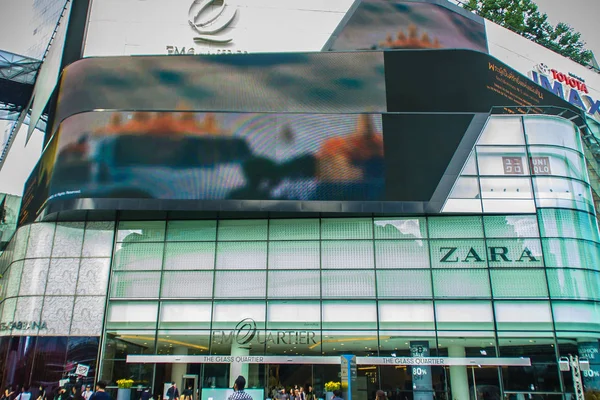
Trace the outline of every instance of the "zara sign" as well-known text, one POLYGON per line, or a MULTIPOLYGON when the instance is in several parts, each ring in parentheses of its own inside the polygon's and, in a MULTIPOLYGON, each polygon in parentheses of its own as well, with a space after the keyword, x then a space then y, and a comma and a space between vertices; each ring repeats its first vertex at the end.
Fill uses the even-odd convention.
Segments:
MULTIPOLYGON (((473 247, 440 247, 440 262, 444 263, 463 262, 486 262, 486 254, 480 254, 482 250, 478 250, 473 247)), ((490 262, 539 262, 539 260, 528 247, 524 247, 520 253, 519 252, 511 254, 508 247, 500 246, 487 246, 487 260, 490 262)))

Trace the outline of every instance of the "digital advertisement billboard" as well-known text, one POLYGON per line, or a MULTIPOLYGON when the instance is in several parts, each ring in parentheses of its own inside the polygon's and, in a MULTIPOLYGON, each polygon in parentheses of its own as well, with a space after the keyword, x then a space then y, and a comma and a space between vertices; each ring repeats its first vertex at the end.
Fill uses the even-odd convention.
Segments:
POLYGON ((424 212, 436 192, 436 204, 442 203, 484 124, 477 114, 487 115, 493 107, 505 113, 550 112, 547 107, 560 107, 578 112, 577 108, 542 88, 485 53, 467 50, 397 50, 382 52, 326 53, 192 57, 123 57, 112 59, 85 59, 66 68, 60 87, 55 133, 26 187, 21 223, 35 219, 47 205, 49 211, 76 209, 238 210, 335 212, 350 208, 359 212, 424 212))
POLYGON ((440 5, 430 3, 382 0, 363 0, 352 14, 348 21, 342 23, 335 35, 327 44, 327 50, 339 51, 358 50, 405 49, 471 49, 487 53, 487 45, 485 27, 482 19, 473 15, 466 16, 459 13, 460 9, 454 11, 440 5))

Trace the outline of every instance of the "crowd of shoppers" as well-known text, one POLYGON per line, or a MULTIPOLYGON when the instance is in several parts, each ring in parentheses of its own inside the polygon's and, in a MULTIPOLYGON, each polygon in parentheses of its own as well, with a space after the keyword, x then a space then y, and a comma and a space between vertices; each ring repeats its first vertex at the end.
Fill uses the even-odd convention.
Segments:
POLYGON ((93 391, 91 385, 74 384, 63 386, 46 388, 42 386, 32 388, 25 385, 21 386, 17 385, 14 386, 10 385, 5 388, 0 397, 0 400, 113 400, 105 391, 106 384, 100 380, 96 385, 96 390, 93 391))

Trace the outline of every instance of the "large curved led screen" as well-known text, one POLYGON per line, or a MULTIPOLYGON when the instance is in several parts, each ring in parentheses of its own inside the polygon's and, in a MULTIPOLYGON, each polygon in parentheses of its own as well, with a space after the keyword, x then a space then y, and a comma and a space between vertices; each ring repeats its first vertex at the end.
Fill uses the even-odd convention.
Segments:
POLYGON ((95 112, 73 116, 64 122, 59 132, 56 159, 50 185, 50 198, 76 194, 83 197, 97 198, 132 197, 163 199, 250 200, 382 200, 384 196, 384 170, 382 120, 379 114, 347 115, 200 113, 95 112))
POLYGON ((485 122, 485 117, 494 106, 501 113, 559 113, 568 108, 578 114, 579 110, 483 52, 467 50, 392 50, 345 53, 275 54, 253 54, 237 56, 118 57, 81 60, 65 68, 60 86, 52 138, 26 186, 20 222, 31 221, 47 207, 47 212, 76 209, 241 210, 335 212, 341 211, 422 213, 432 204, 442 204, 485 122))

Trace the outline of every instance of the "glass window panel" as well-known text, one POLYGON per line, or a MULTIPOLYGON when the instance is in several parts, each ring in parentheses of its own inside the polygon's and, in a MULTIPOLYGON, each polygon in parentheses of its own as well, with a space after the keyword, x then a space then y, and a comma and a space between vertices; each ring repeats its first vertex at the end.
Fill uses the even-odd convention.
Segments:
POLYGON ((543 256, 541 243, 539 239, 520 239, 516 240, 506 239, 490 239, 486 242, 488 247, 487 252, 488 265, 491 267, 543 267, 543 256))
POLYGON ((106 257, 111 256, 113 247, 114 227, 114 222, 87 222, 84 236, 83 251, 82 253, 83 257, 106 257))
POLYGON ((547 269, 548 281, 550 289, 550 294, 552 298, 564 298, 579 299, 600 300, 600 275, 595 271, 572 269, 547 269))
POLYGON ((430 301, 379 301, 379 325, 380 329, 434 329, 434 316, 433 303, 430 301))
POLYGON ((75 298, 74 310, 71 327, 71 335, 75 336, 93 336, 98 337, 102 335, 105 312, 106 298, 105 296, 79 296, 75 298))
POLYGON ((515 269, 502 270, 494 269, 490 270, 491 276, 493 294, 495 298, 532 298, 539 297, 548 298, 548 292, 545 274, 543 270, 529 269, 515 269))
POLYGON ((503 176, 516 176, 529 175, 529 167, 527 161, 527 155, 525 147, 483 147, 479 146, 476 148, 479 173, 480 176, 492 175, 503 176))
POLYGON ((269 240, 318 240, 320 235, 319 219, 271 219, 269 223, 269 240))
POLYGON ((46 328, 39 331, 40 336, 68 336, 70 333, 71 321, 73 314, 74 296, 45 296, 41 316, 41 321, 46 322, 46 328))
POLYGON ((268 301, 267 312, 268 319, 267 324, 267 329, 292 329, 301 327, 313 329, 320 329, 321 323, 321 307, 319 301, 268 301))
POLYGON ((530 178, 481 178, 480 180, 482 197, 484 199, 528 199, 533 197, 530 178))
POLYGON ((268 226, 268 220, 220 220, 218 224, 218 241, 242 241, 267 240, 268 226))
POLYGON ((268 286, 267 295, 271 298, 304 298, 308 297, 319 298, 321 289, 320 284, 320 271, 306 271, 270 271, 268 274, 268 286))
POLYGON ((322 239, 369 239, 373 237, 373 232, 372 219, 368 218, 326 218, 321 220, 322 239))
POLYGON ((16 306, 17 302, 17 298, 8 298, 10 299, 5 299, 0 305, 2 306, 1 319, 2 322, 9 321, 15 321, 14 316, 16 306))
POLYGON ((217 256, 216 269, 266 269, 267 257, 267 242, 226 242, 217 244, 217 256))
POLYGON ((164 271, 161 292, 161 298, 203 298, 212 297, 213 291, 213 271, 164 271))
POLYGON ((156 298, 159 296, 160 278, 160 272, 144 272, 137 271, 133 272, 113 272, 111 287, 111 296, 114 298, 156 298))
POLYGON ((85 258, 81 260, 79 271, 77 287, 77 295, 96 295, 105 296, 107 292, 109 272, 110 268, 110 259, 106 258, 85 258))
POLYGON ((479 330, 484 329, 486 330, 493 329, 493 315, 490 302, 482 301, 471 301, 467 302, 461 301, 435 301, 436 310, 437 328, 441 330, 466 330, 470 329, 479 330))
POLYGON ((50 263, 46 288, 45 295, 75 295, 76 289, 80 259, 78 258, 59 258, 57 259, 52 259, 50 263))
POLYGON ((376 239, 416 239, 427 238, 426 221, 424 217, 413 217, 411 218, 375 218, 374 223, 374 231, 376 239))
POLYGON ((29 258, 35 258, 50 257, 55 227, 55 223, 35 223, 31 225, 26 257, 29 258))
POLYGON ((542 239, 543 250, 545 258, 546 266, 551 267, 572 267, 579 268, 600 269, 600 245, 594 242, 574 239, 565 239, 555 238, 547 239, 542 239))
POLYGON ((143 328, 155 328, 157 319, 158 309, 158 302, 123 301, 109 303, 106 324, 107 329, 130 328, 128 329, 143 328))
POLYGON ((491 297, 488 271, 483 269, 469 269, 465 270, 455 269, 450 270, 433 270, 433 284, 435 297, 459 297, 463 298, 482 297, 491 297))
POLYGON ((163 262, 163 257, 164 243, 118 243, 116 247, 116 251, 114 256, 113 267, 114 270, 160 270, 163 262))
POLYGON ((377 272, 377 294, 379 298, 388 298, 392 297, 397 298, 432 297, 431 275, 429 270, 381 270, 377 272))
POLYGON ((475 150, 472 150, 460 174, 461 175, 477 175, 477 167, 475 154, 475 150))
POLYGON ((355 268, 374 268, 373 245, 372 241, 354 241, 324 241, 321 243, 322 247, 322 268, 344 269, 355 268))
POLYGON ((557 237, 564 238, 569 237, 599 241, 597 224, 595 218, 590 214, 583 212, 571 210, 557 209, 539 209, 541 235, 544 237, 557 237))
POLYGON ((169 221, 167 229, 167 241, 214 241, 216 238, 216 229, 217 221, 213 220, 199 220, 197 221, 169 221))
POLYGON ((5 297, 11 297, 16 296, 19 292, 20 285, 22 273, 23 271, 24 261, 19 261, 11 264, 10 268, 8 272, 8 277, 6 285, 6 292, 5 297))
POLYGON ((105 338, 104 359, 109 360, 116 359, 125 360, 128 355, 154 354, 155 346, 155 330, 111 330, 106 332, 105 338))
POLYGON ((570 149, 542 146, 529 146, 529 152, 531 157, 530 161, 532 168, 532 175, 556 175, 574 178, 586 181, 588 180, 586 167, 583 155, 570 149))
POLYGON ((581 150, 581 143, 579 138, 579 134, 575 127, 570 121, 561 118, 546 116, 524 116, 525 131, 528 144, 532 145, 537 144, 542 144, 556 145, 573 149, 581 150))
POLYGON ((449 198, 456 199, 479 199, 480 197, 479 182, 477 177, 459 177, 453 187, 449 196, 449 198))
POLYGON ((33 295, 43 295, 45 291, 48 272, 49 270, 49 259, 33 259, 31 260, 25 260, 22 274, 19 294, 20 296, 33 295))
MULTIPOLYGON (((32 321, 39 322, 44 298, 43 296, 29 296, 25 297, 19 297, 17 301, 17 305, 15 309, 14 321, 32 321)), ((39 328, 31 326, 29 329, 20 329, 18 333, 24 336, 31 335, 39 335, 39 328)))
POLYGON ((549 177, 533 177, 533 185, 535 192, 535 198, 538 199, 538 207, 545 207, 575 208, 585 210, 591 210, 593 202, 591 191, 588 185, 585 183, 567 178, 549 177))
POLYGON ((217 271, 215 274, 215 281, 214 296, 220 298, 265 298, 266 294, 266 271, 217 271))
POLYGON ((482 201, 479 199, 452 199, 448 198, 443 206, 441 213, 482 213, 482 201))
POLYGON ((381 269, 386 268, 429 268, 429 251, 426 240, 377 240, 375 242, 376 262, 377 268, 381 269))
POLYGON ((497 326, 497 330, 533 330, 552 330, 552 317, 549 303, 540 301, 497 301, 495 304, 495 311, 497 326))
POLYGON ((478 238, 483 237, 483 233, 482 220, 480 216, 454 216, 450 217, 429 217, 428 220, 430 238, 464 238, 466 233, 469 237, 478 238))
POLYGON ((600 330, 600 307, 597 303, 577 301, 565 301, 559 302, 555 301, 552 304, 555 323, 557 331, 592 331, 596 332, 600 330))
POLYGON ((269 262, 268 267, 270 269, 320 269, 320 243, 317 241, 282 241, 280 242, 269 242, 268 258, 269 262))
POLYGON ((197 355, 208 354, 211 336, 208 330, 203 331, 191 330, 159 330, 157 336, 157 354, 166 355, 175 355, 181 352, 188 355, 197 355))
POLYGON ((84 222, 58 222, 56 228, 52 253, 52 257, 80 257, 81 255, 84 232, 84 222))
POLYGON ((352 298, 362 298, 375 297, 375 275, 373 270, 354 270, 350 271, 322 271, 322 298, 341 298, 345 297, 352 298))
POLYGON ((117 242, 157 242, 164 241, 165 235, 165 221, 120 221, 117 233, 117 242))
POLYGON ((531 213, 536 212, 536 207, 535 202, 531 199, 520 200, 518 199, 486 199, 482 201, 483 205, 483 213, 509 213, 513 214, 518 213, 531 213))
POLYGON ((516 238, 514 237, 524 238, 539 237, 539 233, 536 215, 509 215, 507 216, 484 216, 484 225, 486 237, 491 238, 516 238))
POLYGON ((430 248, 432 267, 437 268, 485 268, 487 265, 486 261, 487 249, 483 240, 429 240, 430 248))
POLYGON ((323 329, 375 329, 377 325, 377 311, 375 301, 347 301, 323 301, 322 306, 323 329))
POLYGON ((13 260, 19 260, 24 259, 27 250, 28 244, 28 239, 31 225, 27 225, 18 229, 16 235, 16 239, 13 257, 13 260))
POLYGON ((493 116, 488 119, 483 132, 477 142, 478 145, 505 144, 517 144, 515 145, 524 144, 524 140, 522 124, 520 117, 499 116, 493 116))
POLYGON ((322 354, 326 356, 340 355, 350 353, 357 356, 362 356, 377 355, 378 349, 378 336, 377 331, 358 331, 354 330, 342 331, 322 331, 322 354))
POLYGON ((214 269, 215 259, 215 242, 180 242, 176 243, 166 243, 164 269, 167 270, 193 270, 214 269))
POLYGON ((213 307, 213 329, 232 329, 241 321, 247 318, 253 319, 256 323, 257 329, 265 329, 266 313, 266 306, 264 300, 258 301, 239 301, 215 301, 213 307))
POLYGON ((212 309, 212 305, 210 301, 203 302, 193 301, 195 302, 175 301, 165 301, 161 303, 160 313, 159 328, 166 329, 186 329, 209 328, 211 323, 212 309))

